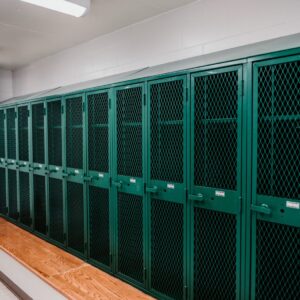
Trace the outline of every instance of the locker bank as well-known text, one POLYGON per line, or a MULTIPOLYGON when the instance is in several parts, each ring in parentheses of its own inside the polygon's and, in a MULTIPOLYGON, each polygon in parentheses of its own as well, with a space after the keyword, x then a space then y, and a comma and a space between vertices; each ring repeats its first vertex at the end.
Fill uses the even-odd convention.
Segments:
MULTIPOLYGON (((3 62, 3 68, 11 79, 12 92, 4 92, 0 104, 0 255, 0 280, 8 290, 22 299, 204 299, 300 299, 300 212, 299 189, 300 150, 300 35, 293 30, 300 24, 293 16, 298 5, 292 1, 287 13, 292 21, 273 36, 266 28, 264 40, 258 33, 248 45, 239 39, 206 51, 195 46, 195 54, 189 47, 172 50, 162 44, 164 38, 170 44, 182 24, 180 39, 191 26, 205 24, 201 20, 189 22, 189 18, 216 13, 221 16, 225 14, 204 1, 155 1, 156 5, 145 2, 143 8, 135 7, 137 1, 125 1, 124 14, 133 19, 143 11, 152 12, 149 7, 160 11, 113 31, 71 47, 71 37, 59 42, 63 50, 53 49, 44 57, 26 62, 3 62), (39 283, 30 288, 30 276, 39 283), (14 267, 9 267, 9 260, 14 259, 14 267), (137 10, 134 14, 128 6, 137 10)), ((88 20, 107 10, 115 11, 118 1, 91 1, 88 13, 82 18, 69 17, 17 0, 0 3, 6 13, 12 7, 22 6, 25 16, 45 16, 44 25, 50 26, 59 21, 66 26, 55 39, 68 34, 82 20, 82 33, 78 28, 78 39, 90 24, 88 20)), ((210 39, 216 38, 221 23, 224 39, 232 35, 232 24, 241 24, 241 19, 226 23, 222 18, 210 28, 210 39)), ((280 3, 276 3, 278 11, 267 12, 269 23, 279 14, 280 3)), ((245 1, 244 5, 257 9, 258 1, 245 1)), ((254 12, 250 9, 244 18, 253 17, 254 12)), ((241 9, 235 0, 227 4, 241 9)), ((33 28, 39 24, 39 19, 32 19, 33 28)), ((121 23, 114 13, 111 21, 121 23)))

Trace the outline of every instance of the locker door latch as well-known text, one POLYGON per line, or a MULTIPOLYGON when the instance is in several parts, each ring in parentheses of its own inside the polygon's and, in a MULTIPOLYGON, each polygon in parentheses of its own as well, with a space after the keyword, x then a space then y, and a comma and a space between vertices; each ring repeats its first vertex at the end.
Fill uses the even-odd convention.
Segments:
POLYGON ((199 193, 197 194, 189 194, 188 199, 194 201, 203 202, 204 200, 203 194, 199 193))
POLYGON ((112 185, 118 188, 121 188, 122 186, 122 181, 112 181, 112 185))
POLYGON ((156 186, 152 186, 154 187, 146 187, 146 192, 151 193, 155 193, 153 194, 158 193, 158 187, 156 186))
POLYGON ((258 213, 269 215, 271 214, 271 210, 268 206, 267 204, 255 205, 252 204, 251 206, 251 210, 258 213))

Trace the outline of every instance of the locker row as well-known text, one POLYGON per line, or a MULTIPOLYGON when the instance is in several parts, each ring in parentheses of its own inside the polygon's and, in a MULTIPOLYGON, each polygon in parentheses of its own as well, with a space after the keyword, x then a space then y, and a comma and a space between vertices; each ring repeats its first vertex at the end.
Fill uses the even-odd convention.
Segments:
POLYGON ((282 53, 252 61, 248 59, 150 78, 144 78, 94 89, 2 106, 0 110, 0 214, 5 217, 53 243, 159 298, 172 299, 296 299, 300 297, 299 280, 300 273, 299 264, 300 208, 299 196, 300 144, 300 112, 299 101, 300 55, 288 55, 282 53))

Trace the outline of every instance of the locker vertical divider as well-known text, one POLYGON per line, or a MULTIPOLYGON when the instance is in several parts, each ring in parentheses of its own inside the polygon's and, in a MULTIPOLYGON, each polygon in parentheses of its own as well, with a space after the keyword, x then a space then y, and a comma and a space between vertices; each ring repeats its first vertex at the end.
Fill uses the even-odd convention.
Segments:
POLYGON ((32 103, 30 103, 29 106, 28 129, 28 137, 29 141, 28 145, 29 149, 29 173, 30 193, 30 207, 32 222, 31 227, 32 231, 35 227, 35 223, 34 206, 34 200, 33 181, 33 174, 32 170, 33 166, 33 143, 32 124, 32 118, 33 114, 32 103))
MULTIPOLYGON (((82 153, 83 157, 82 159, 83 161, 83 177, 84 179, 87 175, 88 168, 87 167, 87 144, 88 140, 87 133, 87 111, 88 109, 86 93, 83 94, 82 103, 83 110, 82 112, 83 116, 82 117, 82 124, 83 146, 82 153)), ((83 194, 84 226, 84 256, 88 258, 88 205, 88 194, 87 187, 88 189, 88 184, 83 180, 83 194)))
POLYGON ((45 192, 46 200, 45 198, 46 204, 46 227, 47 229, 46 234, 49 239, 50 237, 50 216, 49 195, 49 161, 48 140, 48 112, 47 101, 45 100, 43 101, 44 111, 44 154, 45 158, 44 159, 45 167, 44 171, 45 183, 45 192))
POLYGON ((16 106, 15 109, 15 129, 16 147, 16 184, 17 202, 17 211, 18 217, 16 221, 19 222, 20 222, 20 187, 19 168, 19 134, 18 117, 19 119, 18 112, 18 106, 16 106))
MULTIPOLYGON (((66 169, 66 101, 65 97, 61 97, 61 108, 62 128, 62 174, 66 174, 67 170, 66 169)), ((61 180, 63 181, 63 208, 64 214, 63 212, 64 220, 64 245, 66 249, 68 246, 68 236, 67 207, 67 182, 66 177, 63 176, 61 180)))

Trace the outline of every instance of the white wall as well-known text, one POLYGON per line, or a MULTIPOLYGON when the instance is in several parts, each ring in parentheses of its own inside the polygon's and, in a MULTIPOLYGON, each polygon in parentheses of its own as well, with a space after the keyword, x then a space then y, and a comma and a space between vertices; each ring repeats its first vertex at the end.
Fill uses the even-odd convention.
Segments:
POLYGON ((12 72, 8 70, 6 70, 0 69, 0 102, 4 100, 12 97, 13 95, 12 75, 12 72))
MULTIPOLYGON (((164 63, 232 48, 292 34, 300 32, 300 0, 203 0, 191 4, 101 37, 43 59, 21 69, 17 70, 13 73, 14 87, 14 96, 40 91, 46 89, 93 79, 148 66, 164 63)), ((267 52, 273 49, 266 49, 267 52)))

